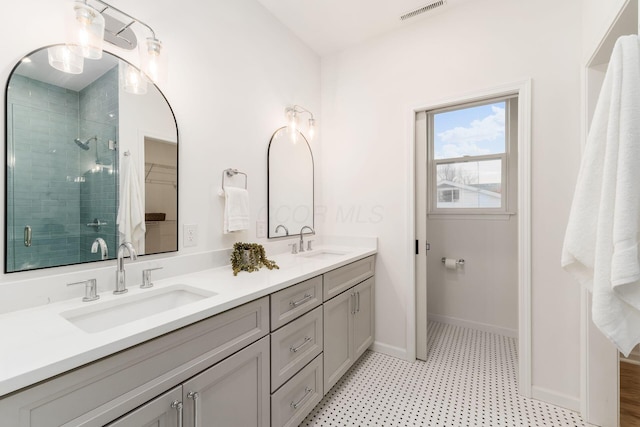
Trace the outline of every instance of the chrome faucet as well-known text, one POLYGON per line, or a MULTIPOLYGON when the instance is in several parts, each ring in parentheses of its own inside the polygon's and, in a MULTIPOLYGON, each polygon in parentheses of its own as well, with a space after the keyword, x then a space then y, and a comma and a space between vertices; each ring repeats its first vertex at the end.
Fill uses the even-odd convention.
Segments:
POLYGON ((303 252, 305 251, 304 248, 303 232, 305 229, 309 229, 312 233, 313 234, 315 234, 315 231, 310 227, 305 225, 305 226, 302 227, 300 231, 300 242, 299 247, 300 245, 299 252, 303 252))
POLYGON ((117 260, 116 283, 116 287, 113 293, 116 294, 123 294, 127 292, 126 285, 124 263, 124 250, 127 249, 129 255, 132 260, 137 260, 137 254, 135 249, 130 242, 123 242, 119 247, 117 253, 117 260))
POLYGON ((91 253, 97 253, 99 247, 101 251, 101 259, 104 260, 108 259, 108 247, 104 239, 100 238, 96 238, 93 243, 91 247, 91 253))
POLYGON ((282 228, 285 230, 285 235, 287 236, 289 235, 289 231, 288 231, 287 227, 281 224, 277 226, 275 230, 275 233, 278 233, 279 229, 282 228))

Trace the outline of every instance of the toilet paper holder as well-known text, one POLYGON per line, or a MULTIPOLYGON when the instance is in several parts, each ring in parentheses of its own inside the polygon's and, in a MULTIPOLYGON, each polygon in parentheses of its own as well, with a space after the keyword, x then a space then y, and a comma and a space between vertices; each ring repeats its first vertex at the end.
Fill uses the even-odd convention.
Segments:
MULTIPOLYGON (((465 260, 463 259, 458 259, 457 261, 456 259, 456 264, 461 266, 465 264, 465 260)), ((445 264, 446 258, 447 257, 443 257, 441 260, 442 263, 445 264)))

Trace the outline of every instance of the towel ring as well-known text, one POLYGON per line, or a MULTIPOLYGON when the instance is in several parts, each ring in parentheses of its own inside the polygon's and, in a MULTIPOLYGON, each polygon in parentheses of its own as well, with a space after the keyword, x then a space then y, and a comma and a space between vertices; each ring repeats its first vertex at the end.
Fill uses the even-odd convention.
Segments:
POLYGON ((224 194, 225 186, 225 176, 229 178, 239 174, 244 175, 245 179, 244 186, 245 191, 248 187, 248 177, 246 173, 239 171, 236 169, 229 168, 222 171, 222 195, 224 194))

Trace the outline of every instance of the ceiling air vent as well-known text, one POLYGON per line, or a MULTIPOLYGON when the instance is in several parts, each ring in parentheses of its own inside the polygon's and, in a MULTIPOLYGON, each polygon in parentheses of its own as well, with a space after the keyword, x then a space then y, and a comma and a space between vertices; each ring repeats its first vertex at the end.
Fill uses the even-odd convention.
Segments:
POLYGON ((446 0, 437 0, 439 1, 432 2, 428 4, 410 12, 403 14, 399 19, 403 21, 408 19, 433 10, 446 4, 446 0))

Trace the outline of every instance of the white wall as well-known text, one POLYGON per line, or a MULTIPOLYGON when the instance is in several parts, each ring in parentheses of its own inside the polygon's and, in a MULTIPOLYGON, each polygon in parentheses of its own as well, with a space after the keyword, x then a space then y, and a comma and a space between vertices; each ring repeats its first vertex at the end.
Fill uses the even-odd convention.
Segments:
POLYGON ((515 2, 506 0, 489 0, 481 2, 471 2, 426 20, 323 59, 322 66, 323 145, 321 154, 322 198, 326 203, 323 229, 333 234, 379 235, 376 280, 376 341, 384 347, 401 351, 407 348, 406 332, 407 295, 412 286, 409 260, 413 253, 413 242, 408 235, 411 226, 409 186, 413 178, 407 171, 411 165, 411 109, 527 78, 532 78, 532 279, 533 361, 532 384, 540 393, 556 400, 576 404, 579 392, 579 290, 559 267, 560 252, 578 166, 580 126, 580 1, 515 2), (348 217, 337 215, 351 207, 361 215, 348 217))
MULTIPOLYGON (((169 82, 161 88, 174 110, 179 128, 180 184, 180 224, 198 224, 198 246, 180 249, 181 255, 232 247, 236 240, 266 241, 255 237, 255 219, 266 210, 267 147, 273 131, 284 124, 284 107, 296 103, 316 112, 320 122, 320 58, 282 26, 276 19, 254 0, 173 1, 165 0, 112 0, 112 4, 151 25, 163 42, 169 57, 169 82), (232 167, 248 173, 251 199, 252 230, 236 235, 222 236, 223 199, 217 196, 222 170, 232 167)), ((5 5, 0 16, 0 33, 7 41, 0 52, 0 81, 6 81, 12 68, 24 55, 40 47, 65 41, 63 7, 70 7, 66 1, 26 0, 5 5)), ((90 274, 86 270, 99 267, 94 264, 83 267, 68 267, 0 276, 0 312, 7 309, 7 304, 19 304, 16 291, 17 281, 75 272, 83 279, 90 274)), ((47 300, 79 295, 80 289, 65 289, 66 276, 48 279, 47 290, 28 299, 27 304, 37 304, 47 300)), ((113 48, 114 52, 136 63, 136 56, 113 48)), ((113 283, 98 283, 102 289, 111 288, 113 283)), ((0 115, 6 115, 2 104, 0 115)), ((101 265, 115 264, 111 261, 101 265)))
POLYGON ((518 322, 517 245, 517 216, 494 220, 472 219, 429 218, 427 226, 428 240, 431 245, 427 258, 428 315, 430 319, 457 323, 480 329, 517 337, 518 322), (454 270, 446 269, 441 261, 442 256, 465 259, 465 265, 454 270))

